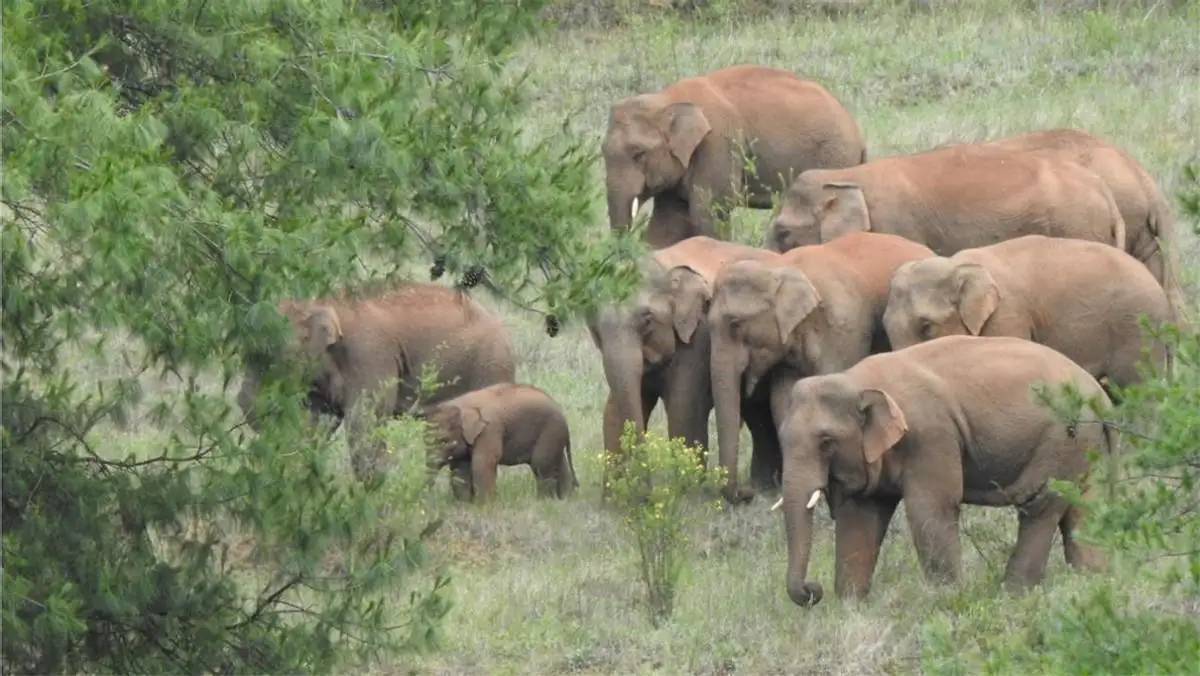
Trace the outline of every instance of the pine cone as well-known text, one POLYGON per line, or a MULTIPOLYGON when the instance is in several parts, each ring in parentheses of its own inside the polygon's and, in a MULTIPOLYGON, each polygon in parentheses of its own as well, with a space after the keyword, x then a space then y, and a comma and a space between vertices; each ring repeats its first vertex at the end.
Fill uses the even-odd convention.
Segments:
POLYGON ((545 317, 545 332, 552 338, 558 335, 560 327, 560 322, 556 315, 552 314, 547 314, 545 317))
POLYGON ((485 275, 485 271, 483 267, 479 265, 472 265, 465 273, 460 284, 464 288, 469 289, 474 287, 480 283, 485 275))
POLYGON ((433 264, 430 269, 430 275, 431 281, 441 278, 445 271, 445 256, 439 255, 435 259, 433 264))

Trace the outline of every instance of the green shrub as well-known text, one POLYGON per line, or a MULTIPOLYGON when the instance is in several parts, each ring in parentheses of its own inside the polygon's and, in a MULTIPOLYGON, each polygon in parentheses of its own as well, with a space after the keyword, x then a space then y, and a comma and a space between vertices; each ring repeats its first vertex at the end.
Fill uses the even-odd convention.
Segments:
MULTIPOLYGON (((701 449, 687 446, 682 437, 669 440, 648 429, 642 440, 638 440, 635 426, 627 421, 621 439, 621 455, 605 455, 610 471, 606 486, 610 500, 619 512, 637 551, 640 577, 645 588, 647 608, 651 622, 657 626, 670 617, 673 611, 679 579, 688 554, 687 525, 704 511, 691 504, 689 494, 706 485, 720 486, 722 468, 705 469, 701 449)), ((709 508, 720 509, 719 501, 708 502, 709 508)))

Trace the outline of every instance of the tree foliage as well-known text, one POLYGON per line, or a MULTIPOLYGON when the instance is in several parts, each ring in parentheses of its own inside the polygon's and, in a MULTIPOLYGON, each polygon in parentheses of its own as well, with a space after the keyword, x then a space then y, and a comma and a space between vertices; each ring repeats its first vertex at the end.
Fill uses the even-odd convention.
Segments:
POLYGON ((450 0, 437 3, 325 0, 3 1, 3 670, 17 672, 235 672, 326 671, 347 660, 428 644, 445 609, 438 584, 412 597, 397 593, 420 558, 421 519, 408 504, 383 505, 395 494, 385 483, 357 486, 339 470, 329 442, 301 423, 302 386, 291 371, 263 383, 261 396, 279 402, 256 436, 242 430, 226 390, 240 369, 238 355, 276 351, 286 337, 276 300, 398 278, 420 256, 455 275, 484 269, 488 282, 521 305, 567 317, 629 287, 635 243, 628 237, 592 237, 593 152, 574 129, 532 139, 521 124, 529 89, 506 65, 512 46, 534 33, 540 2, 450 0), (240 571, 223 559, 220 544, 234 529, 252 538, 254 567, 240 571), (140 437, 121 435, 116 426, 134 417, 149 423, 140 437), (152 397, 143 388, 157 375, 173 385, 152 397))

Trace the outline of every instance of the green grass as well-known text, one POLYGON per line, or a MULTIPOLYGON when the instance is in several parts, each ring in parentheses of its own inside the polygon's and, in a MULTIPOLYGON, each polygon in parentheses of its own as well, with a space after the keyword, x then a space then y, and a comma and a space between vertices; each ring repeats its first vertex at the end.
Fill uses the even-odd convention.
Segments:
MULTIPOLYGON (((486 506, 448 505, 448 522, 432 541, 433 565, 450 567, 454 607, 447 619, 444 651, 375 668, 378 673, 463 674, 899 674, 950 670, 950 663, 921 661, 940 628, 965 672, 997 642, 1024 642, 1037 615, 1083 592, 1091 581, 1068 570, 1056 543, 1046 585, 1021 599, 1000 592, 997 583, 1016 533, 1012 510, 964 508, 964 583, 956 589, 934 589, 923 582, 901 513, 895 519, 867 601, 853 606, 833 600, 832 525, 822 507, 810 578, 826 584, 826 602, 808 611, 792 605, 784 592, 785 546, 781 515, 768 513, 766 499, 694 524, 693 552, 672 623, 654 630, 640 610, 641 593, 632 551, 614 515, 599 505, 600 419, 606 387, 598 353, 583 327, 572 324, 553 340, 544 334, 542 321, 480 294, 482 302, 506 315, 519 349, 518 379, 544 388, 567 408, 582 489, 569 501, 537 500, 528 468, 501 469, 499 502, 486 506)), ((824 13, 691 24, 675 21, 641 21, 620 29, 576 29, 527 46, 517 64, 531 66, 538 97, 528 126, 541 132, 556 130, 564 113, 599 144, 610 102, 629 93, 651 91, 681 77, 736 63, 762 63, 789 68, 824 83, 858 119, 872 157, 916 151, 945 142, 989 138, 1036 128, 1075 125, 1122 145, 1143 161, 1168 193, 1174 194, 1183 162, 1200 154, 1200 8, 1122 13, 1043 13, 972 5, 936 6, 918 14, 881 6, 831 21, 824 13)), ((735 214, 737 238, 757 243, 769 213, 741 209, 735 214)), ((1161 603, 1151 583, 1129 579, 1135 601, 1150 606, 1161 603)), ((1184 256, 1193 270, 1200 259, 1196 238, 1184 234, 1184 256)), ((651 425, 664 430, 661 409, 651 425)), ((437 490, 449 493, 443 476, 437 490)))

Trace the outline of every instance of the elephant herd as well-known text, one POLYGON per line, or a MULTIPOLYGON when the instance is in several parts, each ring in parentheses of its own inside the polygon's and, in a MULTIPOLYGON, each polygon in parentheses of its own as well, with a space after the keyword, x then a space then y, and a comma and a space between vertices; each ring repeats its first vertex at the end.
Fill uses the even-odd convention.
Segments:
MULTIPOLYGON (((865 597, 892 514, 901 500, 922 568, 929 579, 956 581, 961 558, 958 525, 960 505, 1013 506, 1020 526, 1004 580, 1016 589, 1042 580, 1056 530, 1072 567, 1104 568, 1104 555, 1073 537, 1082 513, 1048 488, 1048 479, 1086 480, 1089 449, 1112 452, 1116 432, 1100 418, 1113 390, 1171 366, 1167 347, 1143 334, 1139 322, 1179 322, 1182 296, 1176 274, 1173 220, 1166 200, 1147 170, 1122 149, 1077 129, 1057 129, 870 160, 854 119, 822 86, 776 68, 746 65, 724 68, 613 104, 603 145, 611 228, 631 228, 643 203, 654 200, 645 238, 652 250, 638 261, 642 280, 633 297, 595 312, 586 322, 608 382, 602 430, 606 452, 618 453, 621 428, 630 420, 641 433, 661 400, 669 435, 709 449, 709 415, 715 414, 719 464, 727 471, 722 496, 732 505, 748 503, 761 491, 777 493, 786 526, 788 596, 800 606, 820 602, 823 587, 807 578, 815 508, 824 499, 835 523, 836 593, 843 598, 865 597), (772 192, 784 196, 758 247, 721 239, 718 230, 733 207, 772 208, 772 192), (1098 403, 1067 423, 1033 398, 1031 388, 1069 384, 1098 403), (751 440, 749 482, 738 477, 741 425, 751 440)), ((456 497, 493 493, 498 464, 530 464, 543 495, 565 496, 578 485, 570 458, 570 436, 561 406, 533 385, 515 384, 514 347, 501 321, 467 296, 445 286, 412 283, 375 298, 284 302, 299 350, 320 364, 309 394, 310 410, 344 417, 357 476, 375 469, 374 454, 359 450, 366 413, 393 415, 413 409, 437 432, 430 470, 450 466, 456 497), (422 368, 436 362, 443 385, 414 408, 422 368), (372 406, 359 403, 389 377, 400 383, 372 406)), ((252 418, 260 365, 250 360, 238 402, 252 418)))

